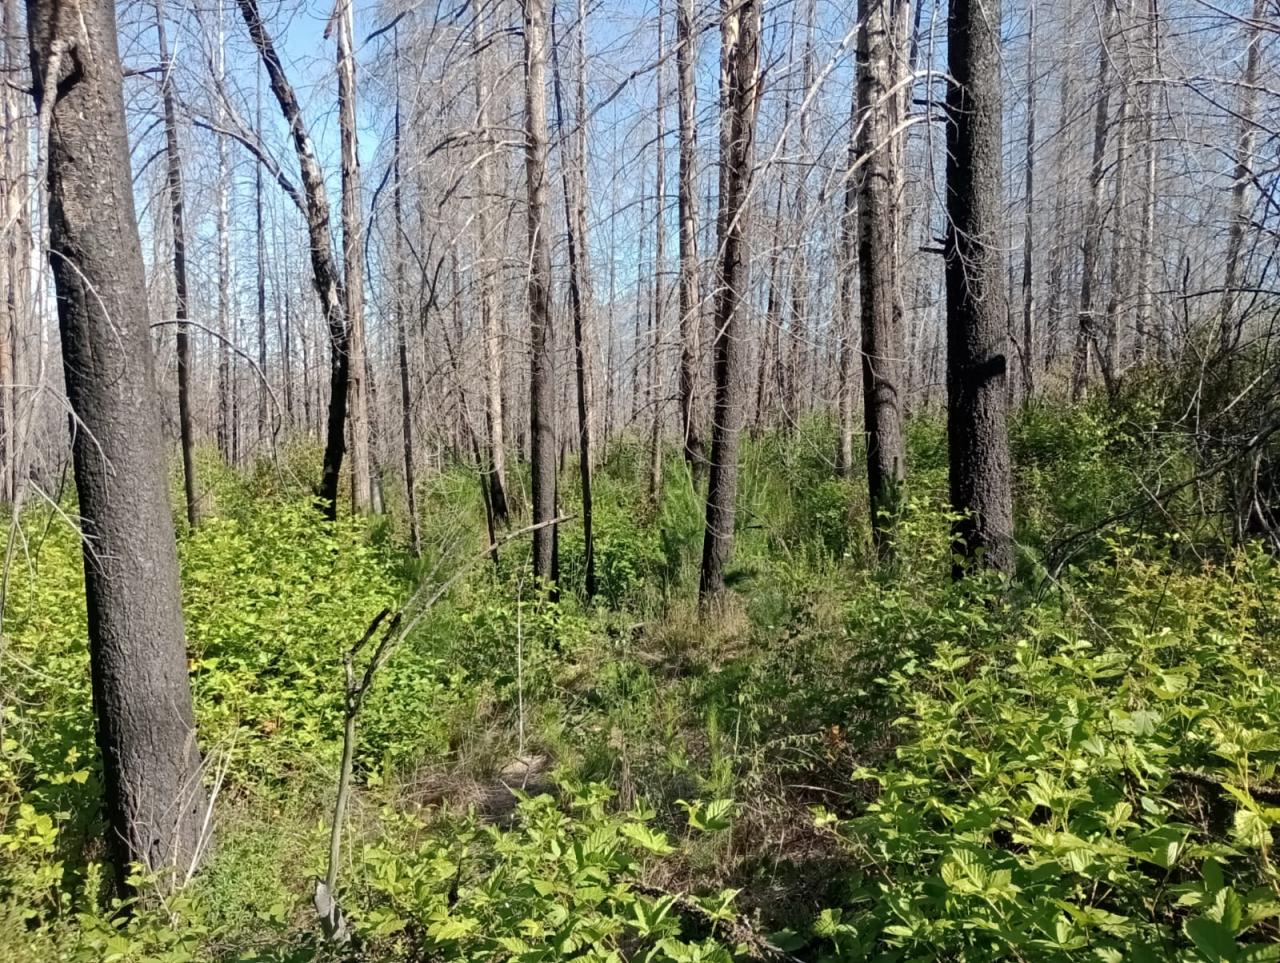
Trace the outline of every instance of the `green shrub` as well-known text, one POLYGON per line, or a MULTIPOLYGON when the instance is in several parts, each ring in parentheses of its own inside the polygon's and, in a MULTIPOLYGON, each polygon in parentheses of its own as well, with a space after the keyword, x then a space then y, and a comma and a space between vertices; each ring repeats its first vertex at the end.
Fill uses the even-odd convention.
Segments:
MULTIPOLYGON (((920 658, 906 654, 888 674, 888 693, 900 714, 895 762, 859 775, 876 783, 879 793, 864 815, 848 821, 825 817, 863 866, 850 905, 822 916, 814 933, 847 960, 886 954, 907 958, 1068 960, 1084 952, 1103 960, 1275 960, 1280 879, 1270 857, 1280 810, 1252 789, 1272 785, 1280 757, 1280 691, 1251 626, 1277 589, 1274 565, 1242 557, 1230 569, 1189 576, 1143 562, 1132 549, 1119 549, 1088 573, 1093 585, 1062 618, 1043 605, 1017 635, 971 636, 967 644, 943 640, 920 658)), ((975 617, 979 624, 1002 621, 998 611, 975 617)))
MULTIPOLYGON (((506 829, 468 819, 442 832, 428 832, 413 851, 398 850, 393 841, 412 832, 402 819, 388 843, 369 845, 361 852, 361 879, 367 881, 366 904, 354 914, 357 932, 379 958, 415 956, 474 961, 551 961, 571 958, 601 963, 625 958, 665 963, 731 962, 730 948, 713 938, 688 934, 681 893, 658 894, 636 885, 645 863, 673 854, 676 849, 665 834, 650 827, 653 814, 639 809, 619 815, 608 811, 609 789, 596 785, 569 788, 566 812, 547 794, 520 799, 513 828, 506 829)), ((719 832, 727 828, 730 803, 691 806, 690 831, 719 832)), ((696 901, 701 924, 731 918, 733 893, 696 901)))

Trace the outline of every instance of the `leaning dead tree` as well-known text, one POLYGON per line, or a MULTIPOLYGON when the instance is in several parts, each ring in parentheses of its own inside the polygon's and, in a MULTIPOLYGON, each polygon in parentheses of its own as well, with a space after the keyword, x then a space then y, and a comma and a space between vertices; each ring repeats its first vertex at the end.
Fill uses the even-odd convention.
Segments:
POLYGON ((309 240, 313 283, 320 300, 327 327, 330 352, 330 393, 321 480, 317 493, 328 517, 336 518, 339 476, 345 448, 349 371, 348 332, 343 281, 334 262, 330 210, 322 171, 295 92, 286 75, 273 42, 260 15, 257 0, 237 0, 240 11, 269 78, 273 93, 291 133, 301 176, 302 188, 298 189, 280 175, 277 179, 306 219, 309 240))

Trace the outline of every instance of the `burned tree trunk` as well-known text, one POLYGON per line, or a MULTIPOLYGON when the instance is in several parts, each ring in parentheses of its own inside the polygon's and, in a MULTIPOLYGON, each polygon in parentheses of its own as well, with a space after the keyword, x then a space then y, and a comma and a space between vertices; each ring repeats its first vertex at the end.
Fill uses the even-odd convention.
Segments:
MULTIPOLYGON (((226 462, 233 463, 231 361, 230 350, 231 336, 230 323, 232 271, 229 222, 230 165, 227 139, 219 136, 218 144, 216 197, 217 201, 216 221, 218 256, 218 332, 219 336, 217 385, 218 401, 217 439, 219 451, 226 462)), ((220 87, 225 83, 225 39, 223 13, 219 7, 218 16, 218 33, 215 52, 217 81, 220 87)), ((225 110, 219 97, 218 118, 219 126, 223 126, 225 110)))
POLYGON ((665 147, 665 92, 663 66, 666 51, 662 0, 658 1, 658 63, 656 77, 655 197, 654 253, 651 356, 649 384, 653 404, 650 440, 649 499, 655 505, 660 501, 662 486, 662 421, 665 408, 665 391, 662 381, 662 349, 664 341, 664 327, 666 292, 665 260, 666 256, 665 232, 666 186, 665 147))
POLYGON ((395 36, 394 58, 395 62, 395 97, 393 127, 393 206, 395 235, 394 248, 394 309, 400 394, 403 458, 406 492, 406 508, 409 519, 411 550, 415 556, 421 556, 422 548, 416 494, 414 439, 408 349, 404 268, 404 236, 402 158, 402 131, 400 69, 400 52, 397 29, 395 36))
POLYGON ((356 70, 353 46, 354 23, 353 0, 339 0, 340 7, 336 14, 338 91, 341 158, 344 293, 347 335, 349 428, 351 443, 352 508, 355 513, 367 513, 374 507, 370 449, 370 420, 363 312, 363 265, 359 158, 356 125, 356 70))
POLYGON ((859 108, 859 155, 864 164, 858 205, 863 395, 872 532, 878 549, 888 550, 905 478, 905 451, 902 433, 901 360, 904 356, 901 326, 897 243, 898 225, 897 185, 901 172, 895 169, 894 102, 899 98, 892 88, 891 46, 897 34, 891 0, 862 0, 859 6, 860 17, 857 89, 859 108))
POLYGON ((835 467, 838 477, 847 478, 852 474, 854 453, 854 412, 857 387, 855 369, 860 352, 858 348, 858 327, 854 307, 858 262, 857 239, 857 201, 860 190, 859 179, 863 174, 854 172, 858 151, 857 101, 854 97, 851 114, 846 180, 840 223, 840 261, 838 267, 838 321, 839 325, 837 406, 838 436, 835 467))
POLYGON ((695 13, 693 0, 677 0, 677 58, 679 113, 679 285, 680 336, 679 389, 684 457, 690 468, 696 485, 705 467, 705 456, 699 432, 697 405, 698 380, 697 373, 701 353, 699 333, 701 314, 698 277, 696 167, 696 91, 694 78, 696 55, 695 13))
POLYGON ((715 391, 711 457, 699 594, 704 603, 725 591, 724 571, 732 552, 736 511, 739 439, 745 402, 742 383, 743 313, 749 278, 747 204, 752 174, 752 158, 760 83, 758 70, 761 10, 760 0, 722 0, 720 175, 722 187, 717 225, 720 262, 715 299, 714 375, 715 391))
MULTIPOLYGON (((509 514, 506 486, 504 421, 502 391, 503 370, 502 325, 494 303, 493 282, 489 271, 482 271, 479 278, 480 292, 480 309, 484 342, 486 444, 488 452, 487 478, 488 500, 495 523, 500 526, 506 525, 509 514)), ((473 55, 476 73, 475 84, 476 93, 477 127, 483 139, 483 153, 477 164, 478 191, 476 220, 478 245, 481 252, 487 252, 492 241, 489 216, 493 146, 489 120, 489 91, 485 49, 486 42, 485 12, 481 3, 474 4, 476 20, 473 35, 473 55)))
POLYGON ((67 396, 81 427, 74 434, 74 466, 82 523, 93 701, 103 768, 108 834, 118 880, 123 884, 133 859, 156 871, 172 869, 179 883, 199 860, 205 844, 205 800, 187 670, 178 563, 148 325, 145 277, 134 208, 114 9, 110 0, 86 0, 74 7, 31 1, 27 9, 35 92, 47 160, 49 259, 55 281, 67 396))
MULTIPOLYGON (((1106 6, 1097 77, 1097 102, 1095 108, 1094 135, 1090 173, 1090 190, 1086 208, 1082 249, 1081 283, 1071 385, 1072 401, 1080 401, 1087 393, 1091 354, 1097 353, 1098 329, 1095 304, 1098 296, 1100 247, 1102 242, 1104 212, 1102 203, 1105 179, 1105 159, 1109 119, 1111 53, 1108 49, 1117 12, 1115 0, 1104 0, 1106 6)), ((1105 356, 1100 354, 1100 362, 1105 365, 1105 356)), ((1110 378, 1104 367, 1104 377, 1110 378)))
POLYGON ((531 336, 530 399, 531 493, 533 525, 544 525, 533 533, 533 573, 554 585, 558 578, 558 553, 557 526, 546 524, 556 518, 556 468, 555 385, 551 307, 551 259, 547 201, 546 5, 547 0, 524 0, 527 219, 529 252, 528 296, 531 336))
POLYGON ((344 454, 349 372, 348 333, 343 286, 332 256, 333 247, 329 207, 323 175, 295 93, 285 74, 277 52, 261 18, 256 0, 237 0, 240 11, 264 66, 283 116, 290 129, 303 183, 300 191, 290 190, 291 199, 304 215, 308 230, 313 280, 327 324, 330 347, 330 395, 321 481, 317 493, 326 516, 336 518, 339 475, 344 454))
MULTIPOLYGON (((948 227, 945 244, 945 273, 947 304, 947 368, 950 492, 953 509, 961 516, 953 528, 956 557, 1009 574, 1015 564, 1010 467, 1006 420, 1007 334, 1002 261, 1000 26, 1000 0, 952 0, 948 20, 949 67, 951 79, 946 98, 947 128, 946 192, 948 227)), ((957 563, 957 575, 968 566, 957 563)))
POLYGON ((172 66, 170 62, 164 14, 163 0, 156 0, 155 7, 158 44, 163 73, 161 87, 166 140, 167 176, 172 234, 172 256, 174 276, 175 318, 178 322, 176 338, 180 443, 187 519, 190 526, 197 526, 198 516, 193 449, 193 431, 190 392, 191 370, 191 351, 188 321, 189 317, 183 184, 181 158, 179 150, 176 109, 172 86, 172 66))
MULTIPOLYGON (((586 200, 586 121, 585 82, 578 89, 577 129, 573 141, 572 159, 563 165, 565 215, 569 266, 569 297, 572 310, 579 442, 579 471, 582 501, 584 593, 588 602, 594 598, 597 589, 594 556, 592 482, 592 442, 588 355, 586 336, 590 285, 587 276, 586 200)), ((553 35, 554 76, 556 119, 562 133, 567 130, 563 111, 558 46, 553 35)), ((579 55, 585 58, 585 44, 580 40, 586 24, 584 0, 579 0, 579 55)))

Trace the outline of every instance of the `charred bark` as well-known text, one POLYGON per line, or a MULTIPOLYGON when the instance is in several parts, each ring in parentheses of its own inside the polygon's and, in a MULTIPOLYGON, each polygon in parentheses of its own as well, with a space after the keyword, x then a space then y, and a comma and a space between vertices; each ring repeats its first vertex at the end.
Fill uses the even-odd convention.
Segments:
POLYGON ((47 125, 49 259, 55 283, 67 397, 80 425, 73 438, 74 468, 82 523, 93 701, 103 768, 108 834, 117 879, 123 886, 133 859, 156 871, 172 869, 177 883, 197 864, 205 845, 206 802, 187 671, 178 562, 149 332, 144 269, 135 216, 113 2, 86 0, 75 7, 30 1, 27 11, 36 104, 47 125))

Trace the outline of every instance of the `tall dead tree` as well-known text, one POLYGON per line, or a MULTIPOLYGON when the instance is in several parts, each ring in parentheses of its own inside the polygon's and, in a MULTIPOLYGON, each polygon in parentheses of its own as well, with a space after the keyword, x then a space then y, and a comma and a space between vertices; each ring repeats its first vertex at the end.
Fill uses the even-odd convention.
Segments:
MULTIPOLYGON (((588 361, 587 332, 590 288, 587 270, 586 203, 586 111, 584 82, 577 92, 578 100, 572 153, 563 151, 566 161, 562 166, 564 210, 567 232, 570 306, 572 310, 578 428, 578 456, 582 503, 584 592, 588 601, 594 598, 597 589, 594 555, 592 480, 592 434, 589 387, 590 373, 588 361)), ((567 132, 563 108, 558 44, 554 34, 554 8, 552 13, 555 100, 557 125, 564 136, 567 132)), ((580 37, 579 55, 585 58, 585 45, 581 39, 586 29, 585 0, 579 0, 577 29, 580 37)))
POLYGON ((1024 156, 1024 215, 1022 257, 1022 332, 1020 356, 1021 364, 1023 398, 1028 401, 1033 397, 1035 389, 1034 275, 1033 270, 1034 238, 1034 208, 1036 117, 1036 30, 1035 7, 1033 3, 1028 7, 1027 78, 1027 115, 1024 156))
POLYGON ((1154 319, 1154 296, 1152 282, 1153 272, 1158 159, 1159 155, 1155 113, 1156 85, 1153 81, 1158 69, 1159 19, 1158 0, 1147 0, 1145 51, 1145 68, 1150 82, 1143 84, 1143 174, 1141 226, 1138 245, 1139 261, 1137 279, 1137 303, 1135 311, 1135 360, 1145 361, 1151 339, 1157 335, 1154 319))
POLYGON ((759 61, 761 0, 721 0, 720 133, 720 200, 717 221, 719 264, 716 281, 714 320, 714 401, 711 456, 699 593, 703 603, 723 593, 725 586, 725 568, 732 554, 735 523, 739 441, 743 419, 743 369, 744 310, 749 282, 747 206, 752 176, 752 159, 760 88, 759 61))
POLYGON ((948 435, 951 503, 959 518, 953 530, 958 574, 974 563, 1011 575, 1015 562, 1010 465, 1006 420, 1007 332, 1003 276, 1002 133, 1000 32, 1001 20, 1000 0, 952 0, 948 16, 948 55, 950 79, 946 99, 947 131, 946 193, 948 225, 945 243, 947 346, 948 435))
POLYGON ((902 432, 901 360, 904 356, 897 237, 900 232, 897 197, 901 171, 895 163, 897 132, 894 125, 895 105, 899 100, 892 64, 898 59, 891 46, 900 32, 895 22, 895 4, 890 0, 859 0, 857 95, 859 107, 859 156, 864 165, 858 204, 864 422, 867 442, 867 465, 872 529, 878 549, 888 549, 905 477, 905 451, 902 432))
POLYGON ((524 18, 525 117, 528 250, 528 297, 531 339, 530 384, 530 445, 532 520, 535 525, 544 525, 533 532, 533 574, 554 585, 558 578, 558 526, 546 524, 556 518, 556 469, 555 382, 551 304, 551 259, 547 201, 546 0, 523 0, 524 18))
MULTIPOLYGON (((257 433, 256 440, 257 457, 261 456, 270 443, 270 420, 267 378, 267 261, 267 244, 265 230, 265 206, 262 164, 256 164, 254 168, 255 303, 255 312, 258 376, 255 380, 256 384, 257 433)), ((255 70, 255 122, 257 130, 263 130, 261 81, 261 73, 255 70)))
POLYGON ((1080 401, 1087 392, 1091 355, 1098 354, 1104 377, 1109 383, 1111 374, 1106 368, 1106 355, 1098 351, 1098 328, 1095 304, 1098 297, 1100 251, 1104 226, 1103 199, 1106 169, 1106 151, 1108 136, 1112 53, 1110 48, 1117 11, 1116 0, 1104 0, 1105 8, 1097 74, 1093 142, 1088 195, 1083 232, 1081 279, 1071 385, 1072 401, 1080 401))
POLYGON ((808 312, 809 264, 807 254, 809 227, 807 222, 810 133, 810 109, 804 102, 815 81, 815 65, 814 35, 816 16, 816 0, 810 0, 806 6, 806 29, 802 63, 802 85, 798 116, 799 138, 798 149, 800 166, 797 172, 790 219, 794 227, 793 253, 791 258, 790 347, 787 376, 787 424, 796 425, 811 401, 813 386, 811 341, 808 312))
POLYGON ((21 481, 18 411, 19 352, 31 299, 29 229, 28 135, 24 106, 26 100, 20 88, 24 85, 27 65, 22 43, 17 0, 4 0, 0 12, 0 61, 4 79, 0 83, 0 500, 17 499, 21 481))
POLYGON ((1259 75, 1261 58, 1262 28, 1269 24, 1266 0, 1254 0, 1247 29, 1247 52, 1237 111, 1239 130, 1233 174, 1223 290, 1220 308, 1220 351, 1230 351, 1238 344, 1241 334, 1242 320, 1237 309, 1240 265, 1244 235, 1250 224, 1246 201, 1254 175, 1259 75))
MULTIPOLYGON (((218 365, 217 385, 218 405, 217 440, 218 448, 224 460, 233 464, 231 360, 230 343, 231 290, 233 267, 230 243, 229 213, 230 205, 230 168, 228 139, 220 136, 217 149, 216 220, 218 258, 218 365)), ((217 33, 215 49, 215 70, 218 89, 224 90, 226 50, 223 11, 219 5, 217 16, 217 33)), ((219 95, 216 120, 219 127, 225 127, 225 107, 219 95)))
POLYGON ((858 279, 858 198, 861 190, 860 179, 865 172, 855 170, 858 154, 858 102, 856 96, 851 102, 847 164, 839 228, 838 301, 838 351, 837 396, 838 438, 835 467, 839 477, 849 477, 853 471, 855 398, 857 391, 857 365, 860 355, 858 318, 855 312, 855 296, 858 279))
MULTIPOLYGON (((1121 323, 1121 311, 1127 299, 1131 268, 1127 232, 1128 179, 1130 131, 1132 112, 1132 97, 1129 89, 1130 73, 1127 69, 1127 43, 1124 57, 1117 57, 1121 101, 1117 112, 1114 169, 1114 189, 1111 205, 1113 213, 1112 246, 1108 285, 1108 296, 1104 319, 1103 372, 1109 372, 1108 389, 1112 387, 1120 369, 1121 323)), ((1125 24, 1121 24, 1119 32, 1123 33, 1125 24)))
POLYGON ((415 556, 421 555, 422 547, 417 507, 413 419, 407 328, 407 296, 405 278, 402 161, 402 118, 399 32, 396 26, 393 33, 395 98, 393 121, 393 207, 395 238, 394 243, 394 309, 400 394, 403 461, 406 492, 406 508, 409 520, 411 550, 415 556))
POLYGON ((701 305, 698 278, 696 160, 696 91, 694 78, 697 59, 694 0, 676 0, 677 75, 679 106, 679 271, 678 290, 680 320, 679 394, 684 455, 696 484, 705 466, 697 408, 698 384, 697 372, 701 355, 700 336, 701 305))
POLYGON ((654 505, 660 500, 662 480, 662 431, 665 391, 662 381, 662 349, 664 341, 664 329, 666 290, 665 260, 666 186, 665 147, 665 91, 663 63, 666 53, 665 39, 664 4, 659 0, 657 27, 656 110, 655 165, 655 200, 654 253, 651 355, 649 381, 653 404, 650 439, 649 499, 654 505))
POLYGON ((349 426, 351 450, 352 508, 357 514, 373 509, 373 497, 370 446, 370 419, 363 311, 364 293, 360 169, 356 123, 356 67, 354 53, 354 0, 337 0, 336 21, 338 90, 341 162, 344 285, 348 364, 349 426))
POLYGON ((302 213, 307 223, 313 283, 319 297, 327 328, 330 351, 330 390, 321 481, 316 493, 328 518, 336 518, 339 475, 344 454, 349 372, 348 338, 343 285, 334 262, 330 212, 323 175, 295 93, 286 76, 272 40, 261 18, 256 0, 237 0, 238 6, 270 80, 272 90, 291 133, 301 175, 302 186, 300 190, 278 173, 277 180, 302 213))
POLYGON ((182 168, 178 137, 177 114, 172 79, 172 65, 169 55, 163 0, 155 0, 157 39, 162 71, 161 92, 165 130, 167 169, 167 183, 172 234, 172 262, 174 278, 178 396, 180 443, 183 471, 185 503, 188 524, 193 527, 198 523, 198 512, 193 451, 193 432, 191 402, 191 353, 186 255, 185 211, 182 168))
POLYGON ((112 0, 86 0, 74 6, 31 1, 27 8, 34 88, 47 171, 48 256, 55 284, 67 397, 79 425, 73 436, 74 469, 81 515, 93 702, 102 757, 109 846, 122 887, 134 860, 157 871, 174 870, 169 882, 179 882, 198 862, 206 841, 206 806, 187 669, 177 553, 149 331, 145 275, 135 215, 114 7, 112 0))
MULTIPOLYGON (((502 393, 503 371, 502 323, 496 308, 491 271, 481 271, 479 278, 480 309, 483 338, 485 400, 485 415, 487 434, 487 479, 491 511, 497 526, 506 525, 509 513, 506 485, 504 415, 502 393)), ((475 19, 472 53, 475 66, 476 123, 482 139, 482 153, 476 164, 477 190, 476 228, 478 247, 484 257, 493 243, 490 219, 493 159, 496 148, 489 120, 489 87, 487 65, 486 12, 482 1, 474 0, 475 19)))

